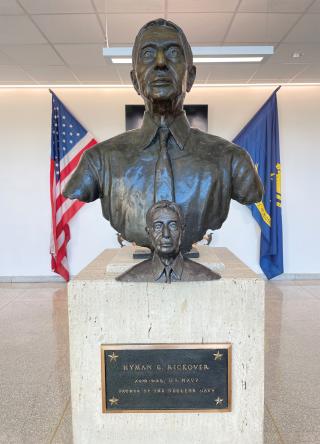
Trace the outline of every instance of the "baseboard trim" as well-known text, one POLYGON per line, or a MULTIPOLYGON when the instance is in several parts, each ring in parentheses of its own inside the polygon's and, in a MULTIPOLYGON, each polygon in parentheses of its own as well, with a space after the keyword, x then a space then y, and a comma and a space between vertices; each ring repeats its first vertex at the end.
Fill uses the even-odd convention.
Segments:
POLYGON ((65 282, 63 278, 59 276, 0 276, 0 283, 51 283, 49 282, 56 283, 63 283, 65 282))
MULTIPOLYGON (((48 283, 52 282, 65 283, 65 281, 59 276, 0 276, 0 283, 48 283)), ((287 280, 320 280, 320 273, 285 273, 272 279, 272 281, 287 280)), ((258 275, 266 279, 262 273, 258 275)))
POLYGON ((272 281, 283 280, 319 280, 320 278, 320 273, 284 273, 272 279, 272 281))

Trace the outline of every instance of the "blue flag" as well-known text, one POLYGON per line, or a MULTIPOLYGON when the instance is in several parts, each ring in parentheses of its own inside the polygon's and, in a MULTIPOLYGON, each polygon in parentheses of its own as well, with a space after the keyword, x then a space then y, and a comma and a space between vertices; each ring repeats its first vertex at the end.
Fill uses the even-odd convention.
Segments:
POLYGON ((236 137, 233 142, 246 149, 251 156, 264 186, 264 195, 262 201, 256 204, 250 205, 251 210, 254 217, 260 226, 261 230, 260 253, 260 265, 267 278, 270 279, 283 273, 283 252, 282 229, 281 200, 281 169, 279 147, 279 140, 277 98, 276 94, 280 87, 278 87, 255 115, 236 137))

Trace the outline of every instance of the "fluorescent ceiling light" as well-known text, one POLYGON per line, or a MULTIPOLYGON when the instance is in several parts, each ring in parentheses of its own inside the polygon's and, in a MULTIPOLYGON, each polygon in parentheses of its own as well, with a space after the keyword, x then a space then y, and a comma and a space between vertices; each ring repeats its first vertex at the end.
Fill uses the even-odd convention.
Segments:
MULTIPOLYGON (((235 56, 246 55, 248 56, 253 55, 272 55, 274 52, 274 46, 263 45, 261 46, 198 46, 192 47, 192 51, 194 56, 224 56, 237 55, 235 56)), ((103 55, 107 57, 131 57, 132 53, 132 47, 104 47, 103 50, 103 55)))
POLYGON ((130 64, 132 63, 132 59, 130 58, 111 58, 112 63, 126 64, 130 64))
MULTIPOLYGON (((40 84, 0 84, 0 90, 5 89, 23 89, 27 88, 32 89, 49 89, 47 88, 56 89, 68 89, 72 88, 79 89, 92 88, 107 89, 124 88, 128 88, 132 89, 134 85, 124 84, 40 84)), ((275 83, 269 82, 271 83, 226 83, 196 84, 192 87, 199 88, 209 88, 232 87, 275 87, 280 85, 283 87, 320 87, 320 82, 303 82, 299 83, 295 82, 283 82, 285 83, 279 82, 275 83)))
POLYGON ((197 57, 193 58, 194 63, 224 63, 243 62, 259 62, 263 60, 263 57, 259 56, 261 57, 197 57))
MULTIPOLYGON (((193 61, 195 62, 193 63, 220 63, 249 62, 260 62, 262 61, 263 57, 259 56, 261 57, 194 57, 193 61)), ((133 59, 129 58, 124 58, 112 57, 111 59, 112 63, 127 64, 131 64, 133 59)))

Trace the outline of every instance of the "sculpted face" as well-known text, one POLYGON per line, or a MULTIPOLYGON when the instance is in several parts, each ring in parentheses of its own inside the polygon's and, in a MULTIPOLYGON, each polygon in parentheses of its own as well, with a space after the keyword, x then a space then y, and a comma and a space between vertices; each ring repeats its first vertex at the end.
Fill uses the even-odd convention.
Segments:
POLYGON ((188 67, 183 47, 181 43, 179 35, 175 30, 168 27, 160 26, 153 26, 145 31, 140 39, 135 68, 131 73, 132 80, 136 90, 145 100, 153 102, 162 101, 173 101, 180 97, 184 97, 185 93, 190 90, 194 79, 192 72, 188 72, 188 67))
POLYGON ((147 231, 151 239, 155 251, 161 256, 170 256, 178 254, 180 246, 183 228, 181 225, 178 214, 173 210, 169 208, 157 208, 154 212, 147 228, 147 231))

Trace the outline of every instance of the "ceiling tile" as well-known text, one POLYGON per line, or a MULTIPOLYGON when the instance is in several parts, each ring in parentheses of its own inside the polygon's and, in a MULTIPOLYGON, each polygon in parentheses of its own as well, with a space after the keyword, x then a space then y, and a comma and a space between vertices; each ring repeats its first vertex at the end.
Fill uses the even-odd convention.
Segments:
POLYGON ((16 63, 11 59, 3 52, 2 53, 2 49, 1 47, 0 56, 0 65, 13 65, 16 63))
POLYGON ((39 84, 46 84, 50 83, 50 85, 61 85, 59 84, 68 85, 75 85, 73 84, 79 85, 77 84, 81 85, 82 82, 79 81, 75 79, 73 80, 59 80, 53 79, 55 80, 49 80, 51 81, 46 80, 38 81, 39 84))
POLYGON ((104 37, 95 14, 70 14, 66 15, 36 15, 32 17, 51 42, 56 43, 95 43, 104 42, 104 37))
POLYGON ((237 0, 168 0, 168 12, 194 12, 198 13, 203 12, 233 12, 235 9, 239 1, 237 0))
POLYGON ((253 79, 269 79, 271 80, 275 78, 279 79, 280 78, 286 80, 290 79, 305 69, 307 65, 303 64, 285 64, 287 63, 279 64, 273 64, 264 64, 260 66, 255 74, 254 73, 253 79))
POLYGON ((291 13, 296 12, 304 12, 308 6, 312 3, 313 0, 242 0, 238 11, 249 12, 287 12, 291 13))
MULTIPOLYGON (((127 44, 132 45, 137 34, 140 29, 143 25, 149 21, 156 19, 159 16, 150 14, 108 14, 107 16, 108 40, 110 45, 116 45, 127 44)), ((104 21, 105 21, 105 16, 102 16, 104 21)))
POLYGON ((314 43, 320 43, 320 15, 316 14, 306 14, 297 24, 288 35, 285 40, 285 42, 314 43))
POLYGON ((24 16, 0 16, 0 45, 7 44, 25 44, 42 43, 46 43, 46 41, 38 30, 33 24, 28 17, 24 16))
POLYGON ((282 43, 275 49, 275 53, 269 58, 269 63, 313 63, 320 59, 320 45, 311 43, 307 44, 291 43, 282 43), (293 59, 292 54, 296 52, 303 54, 299 59, 293 59))
POLYGON ((73 75, 70 69, 64 66, 23 66, 23 69, 35 79, 38 81, 47 81, 49 82, 54 81, 62 83, 65 81, 74 81, 77 79, 73 75))
POLYGON ((98 66, 94 67, 88 66, 76 66, 70 67, 80 81, 84 81, 91 82, 99 81, 103 82, 112 81, 120 83, 120 79, 114 66, 110 62, 110 66, 102 67, 98 66))
POLYGON ((299 16, 297 14, 251 13, 238 13, 235 18, 225 41, 227 42, 240 43, 246 42, 247 43, 266 43, 277 42, 281 40, 295 22, 299 16))
POLYGON ((210 73, 212 70, 212 64, 196 64, 196 70, 197 68, 195 83, 202 83, 206 82, 210 75, 210 73))
POLYGON ((287 83, 288 81, 288 80, 280 78, 275 78, 269 79, 271 78, 262 79, 258 79, 252 78, 251 80, 246 83, 251 84, 261 84, 272 83, 276 84, 287 83))
POLYGON ((94 11, 92 4, 90 0, 32 0, 20 0, 21 4, 30 14, 34 14, 67 13, 93 13, 94 11))
POLYGON ((103 46, 102 44, 76 44, 70 45, 64 44, 66 45, 55 45, 56 49, 68 65, 82 65, 82 66, 87 64, 91 66, 106 66, 106 61, 102 54, 103 46))
POLYGON ((23 65, 63 65, 63 62, 49 45, 9 45, 1 47, 1 50, 10 57, 18 64, 23 65))
POLYGON ((219 79, 206 82, 209 84, 244 84, 248 83, 248 79, 247 78, 243 79, 239 78, 231 79, 233 78, 227 79, 229 78, 225 78, 223 79, 219 79))
POLYGON ((5 14, 22 14, 25 12, 20 7, 15 0, 0 0, 0 15, 5 14))
POLYGON ((306 81, 313 82, 320 82, 320 64, 310 64, 306 69, 306 70, 300 73, 294 78, 294 82, 306 81))
POLYGON ((98 12, 111 13, 156 13, 160 16, 164 16, 165 4, 165 0, 140 0, 135 2, 131 0, 94 0, 94 3, 98 11, 98 12))
POLYGON ((93 85, 91 84, 100 85, 120 85, 121 83, 119 79, 118 80, 112 81, 105 80, 101 81, 81 81, 81 84, 86 85, 93 85))
POLYGON ((187 14, 181 13, 179 14, 169 13, 168 18, 181 27, 185 33, 190 43, 194 45, 199 44, 216 44, 222 41, 229 24, 233 15, 230 13, 201 13, 187 14))
POLYGON ((320 0, 316 0, 315 2, 309 10, 308 12, 320 12, 320 0))
POLYGON ((123 65, 119 64, 120 65, 114 65, 114 69, 115 69, 119 77, 119 78, 123 84, 129 84, 131 85, 132 83, 130 75, 130 72, 132 68, 132 66, 128 64, 123 65))
POLYGON ((9 83, 17 81, 25 82, 31 80, 30 76, 19 67, 15 66, 0 66, 0 81, 4 82, 5 81, 9 83))
POLYGON ((222 64, 214 64, 211 70, 211 74, 208 80, 209 84, 219 80, 220 81, 232 80, 236 83, 238 83, 239 79, 244 79, 249 80, 252 76, 259 68, 259 63, 226 63, 222 64))

